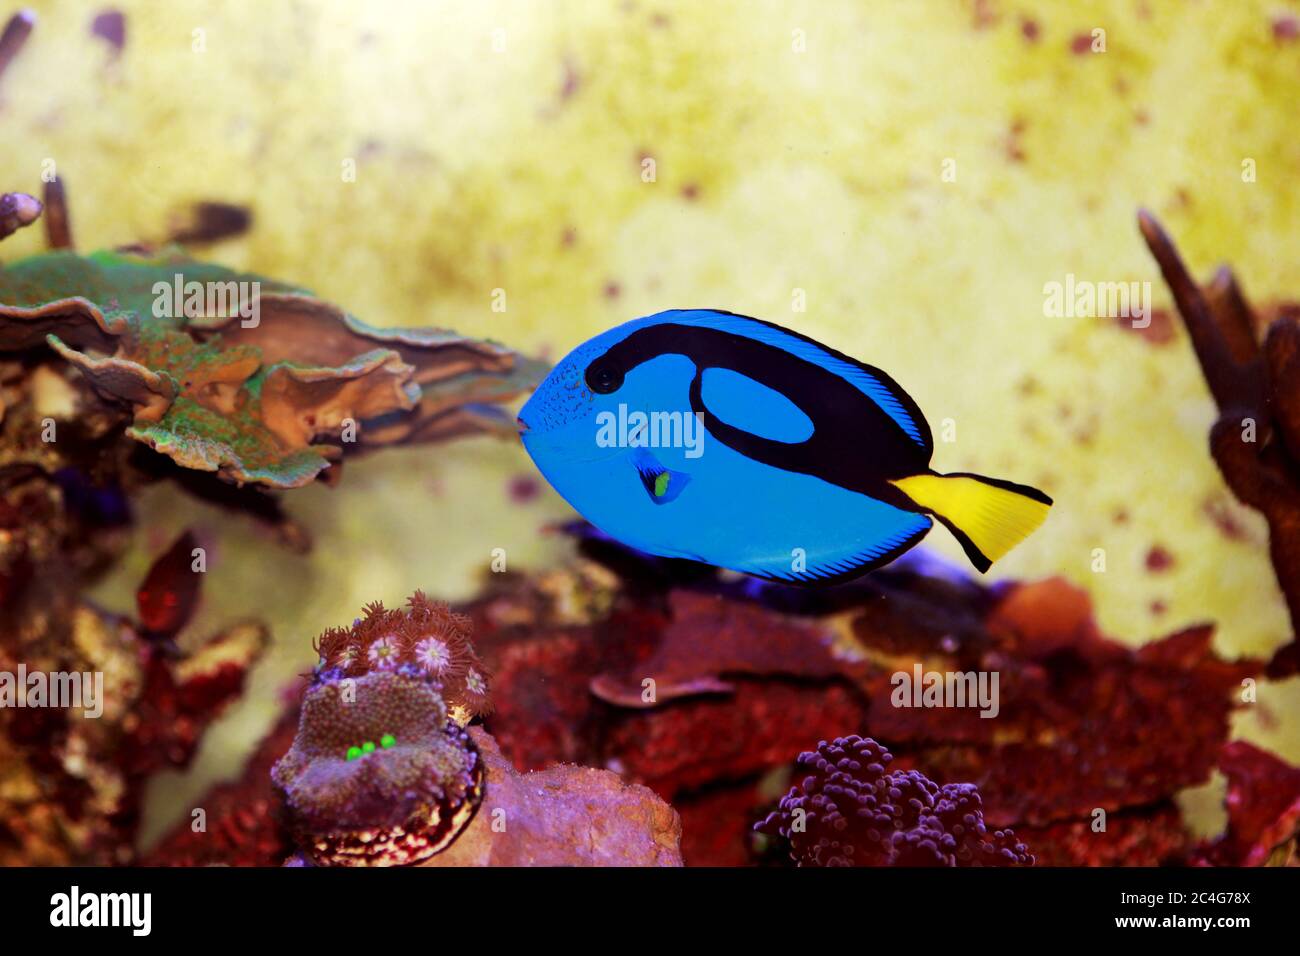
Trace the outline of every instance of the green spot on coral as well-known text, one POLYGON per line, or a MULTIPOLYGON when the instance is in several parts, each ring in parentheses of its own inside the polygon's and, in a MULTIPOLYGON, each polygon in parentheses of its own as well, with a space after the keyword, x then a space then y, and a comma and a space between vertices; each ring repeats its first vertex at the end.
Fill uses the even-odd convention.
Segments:
POLYGON ((385 749, 393 747, 396 743, 395 737, 391 734, 385 734, 381 737, 380 744, 385 749))
POLYGON ((369 754, 375 751, 376 747, 375 743, 372 741, 365 741, 362 745, 361 749, 363 753, 369 754))
POLYGON ((348 747, 346 754, 346 759, 350 761, 358 759, 362 756, 362 749, 356 746, 348 747))

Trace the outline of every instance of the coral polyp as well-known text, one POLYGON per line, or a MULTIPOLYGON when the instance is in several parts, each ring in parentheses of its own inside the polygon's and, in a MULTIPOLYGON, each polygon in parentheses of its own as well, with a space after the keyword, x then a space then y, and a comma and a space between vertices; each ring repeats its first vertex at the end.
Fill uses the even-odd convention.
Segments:
POLYGON ((379 601, 365 607, 364 615, 349 628, 333 628, 323 633, 315 643, 319 656, 318 675, 335 671, 342 677, 357 677, 376 671, 400 671, 418 675, 436 683, 453 720, 463 726, 476 716, 484 716, 490 709, 489 673, 471 644, 471 620, 417 591, 408 601, 405 609, 386 609, 379 601))
MULTIPOLYGON (((375 742, 369 740, 358 746, 355 745, 348 748, 346 752, 346 760, 354 760, 373 752, 378 748, 375 742)), ((381 737, 378 746, 387 749, 395 746, 396 741, 393 735, 386 734, 381 737)))
POLYGON ((418 862, 448 847, 472 819, 483 797, 484 765, 467 732, 450 718, 437 684, 404 667, 402 671, 376 670, 353 679, 336 670, 319 675, 303 701, 298 733, 289 751, 272 769, 272 779, 285 805, 290 828, 304 855, 318 865, 365 866, 405 865, 418 862))
POLYGON ((974 784, 936 784, 918 771, 886 771, 893 756, 873 739, 853 736, 820 743, 817 750, 799 755, 796 786, 780 801, 780 807, 754 828, 762 833, 789 840, 791 859, 803 866, 996 866, 1033 865, 1034 858, 1009 828, 990 832, 983 822, 982 801, 974 784))

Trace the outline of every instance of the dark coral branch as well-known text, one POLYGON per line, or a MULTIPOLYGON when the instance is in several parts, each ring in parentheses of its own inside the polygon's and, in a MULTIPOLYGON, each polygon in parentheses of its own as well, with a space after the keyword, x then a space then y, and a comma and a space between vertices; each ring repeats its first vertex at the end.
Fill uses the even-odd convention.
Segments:
POLYGON ((1237 363, 1246 364, 1259 360, 1260 351, 1252 313, 1232 269, 1225 265, 1218 269, 1205 291, 1212 314, 1220 317, 1221 329, 1232 356, 1237 363))
POLYGON ((1143 209, 1139 214, 1139 226, 1150 250, 1157 261, 1187 327, 1208 386, 1220 409, 1237 408, 1248 412, 1258 410, 1261 404, 1257 379, 1252 369, 1237 364, 1229 343, 1206 297, 1187 270, 1173 243, 1155 218, 1143 209))
POLYGON ((48 246, 52 249, 66 249, 70 250, 74 248, 63 180, 57 176, 45 183, 43 194, 45 209, 45 222, 48 246))
MULTIPOLYGON (((1171 240, 1150 212, 1139 212, 1139 227, 1168 284, 1190 334, 1196 355, 1220 414, 1210 433, 1210 451, 1232 493, 1243 503, 1261 512, 1268 522, 1271 559, 1290 614, 1293 630, 1300 619, 1300 463, 1300 324, 1293 310, 1284 308, 1267 329, 1261 350, 1256 331, 1260 324, 1230 270, 1222 268, 1203 292, 1188 273, 1171 240)), ((1266 673, 1277 679, 1300 671, 1300 646, 1293 641, 1276 654, 1266 673)))
POLYGON ((34 26, 36 18, 32 11, 25 9, 19 11, 11 16, 0 35, 0 78, 4 73, 25 44, 34 26))
POLYGON ((209 244, 243 235, 252 227, 253 215, 250 209, 236 204, 213 201, 201 201, 194 204, 188 212, 187 220, 178 226, 169 237, 170 242, 185 245, 209 244))
POLYGON ((1273 322, 1266 334, 1264 345, 1264 357, 1268 386, 1268 396, 1276 428, 1292 461, 1300 461, 1300 391, 1294 384, 1300 381, 1300 323, 1291 318, 1281 317, 1273 322))

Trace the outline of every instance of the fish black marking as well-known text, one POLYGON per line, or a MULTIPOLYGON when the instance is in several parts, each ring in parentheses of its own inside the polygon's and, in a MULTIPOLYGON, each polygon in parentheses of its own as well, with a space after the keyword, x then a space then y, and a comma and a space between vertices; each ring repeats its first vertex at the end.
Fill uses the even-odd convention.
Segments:
MULTIPOLYGON (((614 345, 592 363, 605 376, 621 379, 636 366, 665 354, 684 354, 697 369, 689 391, 690 406, 714 438, 755 461, 788 471, 810 475, 912 512, 921 510, 889 481, 928 472, 933 445, 925 420, 915 402, 882 371, 819 345, 832 358, 840 359, 866 371, 894 395, 920 431, 923 441, 919 445, 875 400, 839 374, 777 346, 738 334, 702 326, 665 322, 642 328, 614 345), (812 436, 802 442, 788 443, 758 436, 722 421, 707 408, 702 399, 702 373, 709 367, 733 370, 783 394, 815 424, 812 436)), ((814 341, 771 323, 760 323, 807 342, 814 341)))

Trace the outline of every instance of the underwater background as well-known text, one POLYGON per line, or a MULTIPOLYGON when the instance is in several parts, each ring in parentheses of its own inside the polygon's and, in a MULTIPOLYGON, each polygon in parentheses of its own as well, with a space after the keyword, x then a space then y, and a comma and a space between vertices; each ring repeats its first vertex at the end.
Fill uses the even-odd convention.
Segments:
MULTIPOLYGON (((375 326, 443 326, 551 361, 610 325, 666 308, 713 307, 774 320, 892 373, 936 425, 951 419, 956 439, 937 444, 942 469, 1004 475, 1045 489, 1057 502, 1046 524, 989 575, 1024 582, 1056 576, 1088 594, 1099 632, 1130 647, 1209 621, 1220 657, 1268 659, 1293 633, 1268 553, 1266 522, 1234 499, 1206 449, 1216 409, 1164 283, 1135 223, 1139 206, 1158 215, 1198 279, 1229 261, 1252 302, 1277 303, 1300 293, 1300 147, 1293 133, 1300 75, 1295 3, 673 2, 113 3, 125 30, 118 39, 94 30, 99 4, 40 2, 33 36, 0 76, 0 184, 39 196, 43 162, 57 162, 79 251, 167 241, 196 202, 230 203, 252 214, 246 231, 190 248, 200 258, 302 286, 375 326), (1110 319, 1045 317, 1044 285, 1070 275, 1101 281, 1151 282, 1158 314, 1144 333, 1110 319), (1094 28, 1105 28, 1105 53, 1089 48, 1094 28)), ((283 508, 312 534, 309 553, 285 548, 251 518, 231 517, 163 482, 136 497, 132 545, 90 594, 105 609, 129 614, 149 565, 185 528, 201 528, 215 553, 196 620, 179 642, 246 617, 266 622, 274 639, 237 701, 205 735, 193 766, 152 780, 138 843, 147 848, 214 782, 232 777, 281 711, 284 688, 317 663, 310 639, 377 599, 396 607, 416 588, 448 601, 471 599, 490 577, 493 549, 505 549, 511 572, 544 573, 573 557, 572 539, 544 530, 574 514, 538 477, 518 442, 487 437, 386 450, 350 463, 337 488, 318 483, 284 494, 283 508)), ((1233 714, 1232 735, 1300 763, 1300 677, 1261 682, 1257 702, 1233 714)), ((1198 833, 1222 830, 1222 776, 1180 796, 1198 833)), ((4 240, 5 263, 45 250, 39 228, 4 240)), ((921 547, 959 560, 957 543, 936 531, 921 547)))

